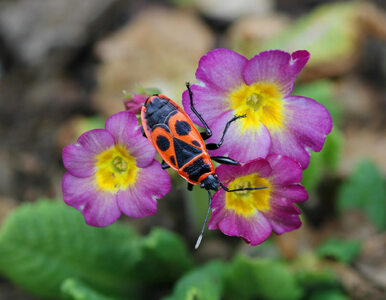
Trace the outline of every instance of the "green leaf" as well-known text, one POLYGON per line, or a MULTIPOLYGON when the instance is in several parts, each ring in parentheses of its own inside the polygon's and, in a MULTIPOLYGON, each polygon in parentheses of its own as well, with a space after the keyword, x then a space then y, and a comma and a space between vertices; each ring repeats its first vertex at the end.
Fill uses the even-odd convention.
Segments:
POLYGON ((144 237, 140 244, 141 258, 135 269, 135 276, 145 282, 154 282, 158 283, 174 281, 193 266, 192 258, 181 238, 172 232, 159 228, 155 228, 148 236, 144 237))
POLYGON ((384 180, 380 172, 372 162, 368 161, 362 161, 356 168, 354 172, 341 187, 338 193, 338 210, 343 211, 353 208, 359 209, 365 212, 370 220, 372 220, 379 230, 386 230, 386 189, 384 180))
POLYGON ((233 261, 228 270, 226 278, 226 294, 228 299, 254 299, 291 300, 300 299, 303 293, 302 289, 296 282, 293 276, 285 264, 277 261, 256 259, 251 259, 242 256, 238 256, 233 261))
POLYGON ((295 279, 296 281, 305 291, 304 295, 308 295, 316 291, 320 290, 339 289, 341 285, 337 277, 332 269, 326 268, 324 262, 317 256, 312 253, 308 253, 298 257, 291 263, 291 269, 294 273, 295 279))
POLYGON ((335 126, 329 135, 327 136, 324 147, 321 153, 321 154, 326 167, 327 165, 331 171, 333 171, 337 169, 339 165, 341 158, 343 146, 343 140, 344 142, 343 136, 339 129, 338 130, 335 126))
POLYGON ((81 281, 73 278, 69 278, 64 281, 61 286, 61 290, 65 299, 80 300, 119 300, 119 298, 109 297, 101 294, 88 286, 81 281))
POLYGON ((303 171, 303 175, 301 183, 306 188, 309 193, 312 193, 316 188, 323 176, 323 158, 321 154, 322 153, 317 153, 313 152, 310 158, 310 162, 308 168, 303 171))
POLYGON ((339 60, 345 60, 357 51, 357 47, 358 31, 355 25, 362 8, 361 4, 348 2, 350 3, 341 3, 327 4, 319 7, 303 17, 300 18, 285 30, 264 43, 259 50, 276 49, 281 49, 290 51, 294 51, 298 49, 306 49, 312 54, 308 65, 313 66, 339 62, 339 60))
POLYGON ((356 258, 360 251, 361 247, 361 243, 358 241, 343 241, 336 239, 329 239, 319 247, 316 251, 317 254, 324 257, 331 257, 339 261, 346 263, 350 263, 356 258))
POLYGON ((180 279, 176 284, 172 295, 162 299, 164 300, 216 300, 222 299, 223 282, 223 278, 226 268, 224 263, 219 261, 213 261, 205 265, 190 272, 180 279))
POLYGON ((117 224, 104 228, 97 228, 86 225, 80 212, 60 202, 41 201, 35 204, 24 205, 17 209, 7 218, 0 233, 0 271, 3 275, 32 293, 47 298, 60 298, 60 285, 66 278, 77 278, 96 290, 110 294, 127 294, 131 288, 129 277, 130 272, 139 259, 138 238, 134 232, 128 228, 117 224))
POLYGON ((310 300, 349 300, 349 298, 343 294, 341 290, 337 289, 336 290, 332 290, 318 291, 314 292, 309 298, 306 299, 310 300))

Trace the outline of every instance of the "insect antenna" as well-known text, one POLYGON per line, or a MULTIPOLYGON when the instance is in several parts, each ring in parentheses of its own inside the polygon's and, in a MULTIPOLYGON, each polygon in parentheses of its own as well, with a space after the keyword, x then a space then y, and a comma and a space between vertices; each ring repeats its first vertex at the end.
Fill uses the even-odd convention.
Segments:
POLYGON ((206 225, 207 220, 211 207, 212 201, 212 197, 210 192, 208 189, 209 200, 209 204, 208 208, 200 234, 195 245, 195 249, 199 249, 198 248, 200 245, 203 235, 206 225))
POLYGON ((250 190, 255 190, 266 189, 269 187, 262 187, 246 188, 233 189, 231 190, 229 189, 220 182, 219 183, 222 188, 223 189, 227 192, 245 191, 250 190))

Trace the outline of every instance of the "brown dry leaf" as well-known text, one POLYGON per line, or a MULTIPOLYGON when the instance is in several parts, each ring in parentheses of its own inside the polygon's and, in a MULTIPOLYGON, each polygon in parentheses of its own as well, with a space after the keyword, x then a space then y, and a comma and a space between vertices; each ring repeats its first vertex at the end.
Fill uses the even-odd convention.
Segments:
POLYGON ((340 172, 345 175, 352 173, 353 169, 357 164, 360 161, 365 158, 372 160, 377 166, 383 174, 386 174, 386 161, 385 157, 386 141, 386 132, 379 132, 375 131, 370 128, 358 128, 347 128, 344 133, 345 139, 342 160, 340 164, 340 172))
POLYGON ((326 260, 325 267, 332 267, 335 273, 338 277, 344 288, 349 295, 350 299, 357 300, 380 300, 385 299, 386 295, 385 290, 377 286, 372 282, 363 277, 363 276, 354 269, 344 264, 336 262, 327 262, 326 260))
POLYGON ((386 289, 386 261, 385 257, 386 241, 386 234, 380 234, 371 236, 362 243, 362 249, 360 257, 356 260, 355 265, 358 270, 367 278, 368 278, 380 286, 386 289))
POLYGON ((212 48, 214 44, 214 36, 203 22, 191 13, 182 10, 153 8, 145 11, 139 15, 126 26, 97 45, 96 51, 102 62, 97 73, 99 85, 94 94, 94 102, 97 108, 105 115, 110 115, 122 110, 124 97, 121 90, 133 91, 139 86, 157 88, 178 102, 181 102, 181 94, 185 87, 185 81, 193 81, 195 72, 200 57, 212 48))
POLYGON ((344 113, 344 122, 347 126, 351 126, 354 124, 362 126, 369 126, 370 125, 375 126, 382 125, 382 121, 384 118, 383 112, 381 108, 382 104, 380 99, 382 99, 382 95, 370 85, 365 83, 360 79, 354 76, 348 76, 337 82, 334 88, 334 95, 336 99, 339 99, 339 105, 344 113))

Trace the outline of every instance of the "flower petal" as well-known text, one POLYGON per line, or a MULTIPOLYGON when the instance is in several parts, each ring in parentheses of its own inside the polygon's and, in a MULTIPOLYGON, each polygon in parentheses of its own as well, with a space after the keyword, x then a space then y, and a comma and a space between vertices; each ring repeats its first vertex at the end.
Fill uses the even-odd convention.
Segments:
POLYGON ((95 155, 87 150, 79 144, 72 144, 67 146, 63 149, 62 154, 63 163, 67 171, 71 173, 72 175, 85 178, 93 175, 95 172, 94 165, 95 167, 95 155))
POLYGON ((263 213, 269 220, 275 233, 280 234, 294 230, 301 226, 301 222, 299 216, 301 212, 290 200, 285 197, 283 197, 272 195, 270 199, 270 210, 263 213))
POLYGON ((242 71, 248 60, 243 56, 229 49, 214 49, 205 55, 200 59, 198 68, 196 72, 196 78, 205 83, 209 87, 217 89, 221 91, 228 91, 228 92, 244 83, 242 76, 242 71))
MULTIPOLYGON (((229 103, 230 102, 226 101, 227 97, 227 93, 219 90, 204 86, 193 84, 191 88, 193 95, 193 102, 194 106, 198 113, 202 116, 206 123, 210 125, 214 122, 223 114, 230 111, 229 103)), ((202 123, 192 111, 190 105, 190 98, 187 89, 182 96, 182 103, 185 111, 192 120, 195 123, 202 127, 204 127, 202 123)))
POLYGON ((286 125, 298 138, 304 145, 317 152, 321 151, 327 134, 331 132, 333 124, 332 123, 332 119, 330 114, 324 106, 310 98, 295 96, 291 96, 284 99, 286 111, 286 125))
POLYGON ((291 93, 296 78, 307 62, 310 56, 309 52, 304 50, 297 51, 291 54, 280 50, 268 50, 258 54, 249 60, 243 71, 243 75, 245 82, 249 85, 258 82, 273 82, 279 85, 280 90, 284 97, 291 93))
POLYGON ((125 146, 128 150, 131 155, 135 156, 136 160, 136 165, 142 168, 147 166, 153 161, 156 151, 149 141, 143 137, 135 114, 128 111, 124 111, 113 115, 107 120, 105 125, 106 129, 114 136, 115 143, 125 146))
POLYGON ((154 160, 147 168, 141 169, 138 172, 136 183, 125 190, 119 190, 117 196, 118 204, 122 212, 128 216, 133 217, 144 217, 153 215, 157 209, 157 202, 156 198, 161 198, 170 191, 170 178, 166 170, 162 170, 160 163, 154 160))
POLYGON ((252 245, 258 245, 267 239, 272 232, 272 228, 270 224, 263 214, 257 211, 256 213, 249 217, 238 215, 232 210, 227 210, 225 207, 225 192, 221 190, 213 195, 212 207, 212 215, 208 225, 208 229, 220 229, 225 234, 231 236, 239 236, 252 245))
POLYGON ((271 183, 278 185, 286 185, 294 183, 299 183, 302 178, 302 170, 301 166, 297 162, 290 158, 286 156, 280 155, 270 155, 266 158, 272 168, 272 172, 269 176, 271 183))
MULTIPOLYGON (((259 158, 265 158, 269 153, 271 145, 271 139, 270 134, 266 127, 262 124, 259 128, 253 128, 245 130, 242 127, 242 122, 238 122, 241 120, 237 120, 230 125, 225 137, 223 145, 217 150, 209 151, 210 155, 219 155, 228 156, 239 162, 247 162, 259 158)), ((226 124, 233 116, 232 112, 228 112, 217 119, 217 121, 210 126, 214 136, 207 140, 207 143, 218 143, 220 140, 226 124)))
POLYGON ((93 181, 93 177, 85 178, 80 178, 73 176, 67 172, 64 176, 62 184, 63 196, 65 203, 78 209, 81 210, 87 224, 94 226, 101 227, 110 225, 118 219, 121 213, 117 205, 116 196, 113 194, 96 190, 93 181))
POLYGON ((88 201, 92 200, 92 196, 95 190, 95 186, 93 185, 93 181, 92 177, 84 178, 79 178, 74 176, 68 172, 66 172, 63 177, 62 184, 63 198, 65 203, 70 206, 74 207, 79 210, 83 208, 88 201))
POLYGON ((114 145, 114 139, 113 137, 107 130, 103 129, 93 129, 95 130, 91 130, 84 133, 78 138, 77 143, 81 145, 85 150, 95 155, 96 155, 106 150, 112 146, 114 145))
POLYGON ((308 198, 308 194, 306 190, 302 185, 298 184, 290 184, 292 185, 276 186, 274 187, 273 194, 276 197, 286 197, 292 201, 297 203, 306 201, 308 198))
POLYGON ((260 177, 267 177, 271 174, 272 170, 271 166, 269 164, 266 160, 262 159, 257 159, 247 163, 243 166, 237 165, 238 166, 226 165, 221 165, 216 168, 216 174, 218 175, 221 182, 227 182, 236 178, 239 177, 255 173, 259 174, 260 177))
POLYGON ((320 151, 322 149, 326 136, 332 130, 332 119, 326 108, 312 99, 303 97, 292 96, 284 99, 286 110, 286 128, 279 131, 271 131, 272 144, 271 153, 280 154, 290 157, 299 162, 304 170, 309 165, 310 154, 309 149, 316 151, 320 151))

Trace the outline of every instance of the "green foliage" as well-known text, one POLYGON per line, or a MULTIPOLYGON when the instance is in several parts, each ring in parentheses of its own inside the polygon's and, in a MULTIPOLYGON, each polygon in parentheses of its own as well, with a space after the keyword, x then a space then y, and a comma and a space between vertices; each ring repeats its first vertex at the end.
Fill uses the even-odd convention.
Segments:
POLYGON ((125 295, 125 299, 131 295, 137 295, 139 283, 144 284, 156 279, 163 282, 175 280, 184 272, 192 266, 192 260, 180 238, 173 234, 161 229, 155 229, 148 237, 140 238, 128 227, 117 224, 104 228, 97 228, 86 225, 80 213, 60 202, 39 201, 39 203, 21 206, 6 221, 0 233, 0 272, 11 280, 32 293, 47 298, 59 298, 61 283, 65 287, 66 293, 74 296, 80 290, 84 293, 86 289, 94 290, 98 293, 115 296, 125 295), (67 278, 73 278, 69 283, 63 283, 67 278))
POLYGON ((339 165, 339 163, 341 159, 344 138, 340 130, 335 127, 334 127, 329 135, 327 136, 323 150, 320 152, 321 156, 323 162, 325 167, 326 167, 331 171, 335 171, 339 165))
POLYGON ((353 208, 359 209, 365 212, 370 220, 372 220, 379 230, 386 230, 386 189, 384 180, 380 172, 372 162, 366 161, 362 161, 356 168, 354 172, 342 186, 339 191, 338 196, 338 210, 343 211, 353 208))
POLYGON ((316 251, 317 254, 324 257, 331 257, 335 259, 345 263, 349 263, 353 261, 359 253, 361 248, 361 243, 358 241, 343 241, 336 239, 329 239, 319 247, 316 251))
POLYGON ((158 283, 174 281, 182 274, 188 270, 193 266, 193 261, 185 245, 179 236, 161 228, 156 228, 147 236, 142 239, 140 247, 141 258, 135 269, 135 273, 137 278, 145 282, 156 282, 158 283), (167 270, 167 272, 163 272, 163 270, 167 270))
POLYGON ((230 265, 226 275, 226 295, 228 299, 260 299, 285 300, 300 299, 303 293, 302 289, 295 281, 294 277, 290 272, 287 266, 283 263, 277 261, 256 259, 250 259, 239 255, 230 265))
POLYGON ((314 293, 309 297, 308 296, 308 300, 349 300, 349 298, 343 294, 341 290, 337 289, 334 290, 318 291, 314 293))
POLYGON ((213 261, 190 272, 180 279, 176 284, 172 295, 162 299, 165 300, 218 300, 223 298, 221 298, 223 287, 223 278, 226 268, 224 263, 219 261, 213 261))
POLYGON ((336 290, 341 290, 341 285, 338 279, 333 270, 328 268, 323 262, 320 257, 312 253, 308 253, 299 257, 289 265, 291 269, 294 274, 296 282, 303 288, 304 292, 302 299, 308 299, 325 291, 336 290))
POLYGON ((0 236, 0 270, 4 275, 33 293, 40 296, 57 298, 60 294, 60 286, 63 280, 70 277, 79 278, 87 284, 100 290, 116 294, 126 291, 129 271, 137 261, 139 254, 136 245, 138 238, 129 228, 116 225, 105 228, 96 228, 86 225, 81 215, 75 210, 60 203, 42 201, 33 205, 24 205, 12 214, 3 226, 0 236))
POLYGON ((64 281, 61 286, 61 290, 65 299, 76 300, 119 300, 118 298, 108 297, 103 295, 86 285, 82 282, 79 280, 73 278, 69 278, 64 281))
POLYGON ((291 51, 295 49, 307 49, 312 55, 309 64, 310 66, 323 64, 342 59, 346 59, 356 51, 357 33, 355 25, 356 19, 362 8, 361 4, 345 3, 337 3, 333 4, 328 4, 319 7, 312 12, 299 19, 285 30, 279 34, 268 40, 262 45, 259 50, 276 49, 281 49, 291 51))

